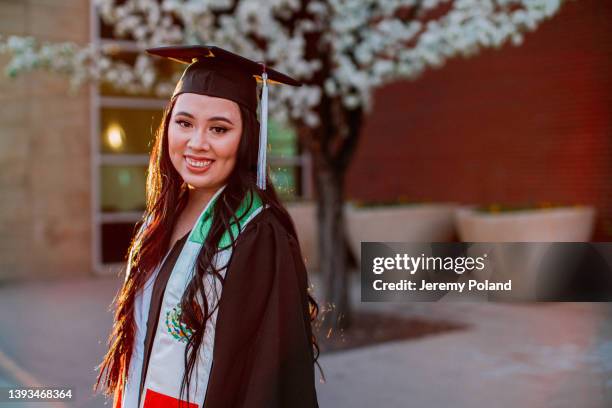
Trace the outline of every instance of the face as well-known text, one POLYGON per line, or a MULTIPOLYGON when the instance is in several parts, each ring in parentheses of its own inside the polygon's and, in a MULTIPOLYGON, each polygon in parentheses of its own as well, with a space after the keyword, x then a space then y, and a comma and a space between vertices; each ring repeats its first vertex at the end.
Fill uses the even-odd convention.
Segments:
POLYGON ((242 132, 242 121, 238 104, 231 100, 190 93, 185 93, 178 96, 172 112, 168 129, 168 141, 169 153, 172 163, 187 185, 191 188, 206 190, 212 193, 225 184, 235 165, 238 148, 242 132))

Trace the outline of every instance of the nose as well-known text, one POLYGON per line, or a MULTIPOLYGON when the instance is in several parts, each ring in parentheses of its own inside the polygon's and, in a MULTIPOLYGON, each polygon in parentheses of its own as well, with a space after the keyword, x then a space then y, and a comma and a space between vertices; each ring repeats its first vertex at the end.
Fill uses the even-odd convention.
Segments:
POLYGON ((186 146, 194 150, 210 150, 210 146, 207 133, 205 128, 197 128, 192 134, 186 146))

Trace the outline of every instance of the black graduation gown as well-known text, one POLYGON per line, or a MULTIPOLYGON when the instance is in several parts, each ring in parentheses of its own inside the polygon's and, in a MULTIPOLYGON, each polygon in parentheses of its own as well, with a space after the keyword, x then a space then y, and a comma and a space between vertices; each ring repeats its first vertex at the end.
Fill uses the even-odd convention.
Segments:
MULTIPOLYGON (((308 310, 307 287, 307 273, 296 241, 288 232, 270 209, 264 209, 248 223, 245 229, 239 236, 228 267, 219 306, 216 325, 213 359, 204 408, 265 408, 279 407, 306 408, 318 407, 314 378, 313 352, 310 344, 311 328, 308 310)), ((141 394, 164 290, 175 262, 186 239, 187 235, 176 243, 157 277, 153 290, 145 343, 145 351, 141 382, 141 394)))

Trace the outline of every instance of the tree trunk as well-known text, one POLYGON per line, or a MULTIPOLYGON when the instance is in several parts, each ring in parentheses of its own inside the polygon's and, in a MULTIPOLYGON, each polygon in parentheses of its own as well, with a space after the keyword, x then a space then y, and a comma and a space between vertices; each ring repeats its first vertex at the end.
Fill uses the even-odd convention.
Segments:
POLYGON ((312 155, 314 166, 314 176, 317 194, 319 265, 324 287, 324 297, 322 304, 321 325, 326 331, 347 329, 351 324, 350 292, 348 274, 348 250, 344 211, 344 188, 346 172, 358 142, 362 120, 362 109, 345 110, 339 100, 334 100, 324 97, 321 103, 322 126, 317 129, 305 128, 301 138, 310 142, 305 144, 312 155))
POLYGON ((344 173, 331 164, 321 160, 315 170, 315 178, 317 187, 319 238, 319 250, 320 270, 323 280, 325 293, 322 326, 326 329, 344 329, 350 325, 350 312, 345 227, 345 221, 343 208, 344 196, 344 173))

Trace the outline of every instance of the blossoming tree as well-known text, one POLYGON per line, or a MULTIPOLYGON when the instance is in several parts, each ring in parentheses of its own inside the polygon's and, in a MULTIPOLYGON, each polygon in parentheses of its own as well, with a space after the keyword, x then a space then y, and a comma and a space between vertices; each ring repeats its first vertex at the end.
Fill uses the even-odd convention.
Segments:
MULTIPOLYGON (((441 67, 447 59, 458 56, 469 57, 486 48, 498 48, 507 43, 521 44, 525 32, 534 30, 543 21, 557 13, 563 0, 196 0, 95 0, 98 11, 105 23, 113 27, 116 36, 134 39, 141 51, 148 46, 203 43, 220 46, 267 64, 302 81, 305 85, 299 88, 275 87, 271 90, 270 112, 278 120, 292 125, 298 132, 302 146, 310 152, 313 162, 318 204, 320 268, 324 279, 325 302, 333 305, 326 317, 327 325, 345 327, 350 323, 343 205, 345 173, 358 143, 363 120, 373 105, 373 90, 388 82, 404 79, 416 79, 425 69, 441 67)), ((0 51, 11 54, 12 58, 6 68, 9 75, 16 75, 32 69, 46 69, 68 75, 76 85, 90 80, 109 83, 128 92, 154 91, 161 96, 171 94, 176 78, 164 79, 157 74, 152 60, 142 51, 133 65, 114 59, 112 50, 93 43, 85 45, 66 43, 37 43, 33 38, 11 37, 0 40, 0 51)))

